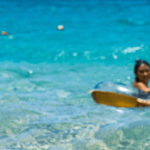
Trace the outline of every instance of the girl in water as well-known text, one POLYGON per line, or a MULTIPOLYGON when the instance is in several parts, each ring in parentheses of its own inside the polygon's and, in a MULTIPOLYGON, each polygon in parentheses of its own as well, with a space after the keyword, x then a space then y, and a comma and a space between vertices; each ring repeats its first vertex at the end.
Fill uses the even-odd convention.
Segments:
POLYGON ((150 93, 150 88, 148 87, 148 83, 150 79, 150 67, 149 63, 143 60, 137 60, 135 65, 134 72, 136 76, 135 80, 133 84, 134 87, 139 89, 147 93, 150 93))

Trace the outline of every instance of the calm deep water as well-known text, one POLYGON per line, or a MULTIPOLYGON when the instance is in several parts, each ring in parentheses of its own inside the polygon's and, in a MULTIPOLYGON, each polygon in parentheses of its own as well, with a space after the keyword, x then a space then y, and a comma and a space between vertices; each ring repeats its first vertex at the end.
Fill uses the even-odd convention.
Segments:
POLYGON ((1 21, 0 26, 1 31, 6 31, 10 34, 6 36, 0 36, 0 79, 1 83, 0 90, 0 149, 7 150, 80 150, 150 150, 150 108, 134 108, 130 109, 126 108, 118 108, 96 104, 88 93, 97 83, 107 80, 115 82, 119 82, 131 85, 134 79, 134 74, 133 70, 136 59, 143 59, 149 61, 150 57, 150 45, 149 41, 150 29, 150 2, 146 0, 133 1, 126 0, 122 1, 116 0, 94 0, 80 1, 58 0, 54 1, 46 0, 41 1, 29 0, 25 1, 17 0, 0 0, 0 17, 1 21), (61 24, 64 25, 64 30, 60 31, 56 27, 61 24))

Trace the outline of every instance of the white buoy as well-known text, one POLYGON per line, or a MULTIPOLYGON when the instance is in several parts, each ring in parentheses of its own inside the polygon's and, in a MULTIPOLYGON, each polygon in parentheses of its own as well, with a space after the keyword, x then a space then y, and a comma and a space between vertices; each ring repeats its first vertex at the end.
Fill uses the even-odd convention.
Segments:
POLYGON ((59 30, 63 30, 64 28, 64 26, 62 25, 58 25, 57 29, 59 30))

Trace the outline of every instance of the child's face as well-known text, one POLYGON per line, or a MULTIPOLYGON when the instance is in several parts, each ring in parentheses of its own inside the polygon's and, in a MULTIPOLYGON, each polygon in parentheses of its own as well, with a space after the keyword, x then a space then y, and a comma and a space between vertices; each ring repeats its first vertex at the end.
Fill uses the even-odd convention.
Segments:
POLYGON ((149 80, 150 76, 150 71, 149 67, 145 64, 142 64, 137 70, 137 74, 136 74, 140 81, 145 83, 146 81, 146 84, 149 80))

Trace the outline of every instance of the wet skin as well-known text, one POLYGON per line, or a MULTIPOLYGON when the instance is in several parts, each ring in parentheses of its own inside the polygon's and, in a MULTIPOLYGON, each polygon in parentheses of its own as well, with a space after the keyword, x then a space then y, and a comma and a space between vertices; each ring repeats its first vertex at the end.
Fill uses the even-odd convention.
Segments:
POLYGON ((148 66, 144 64, 142 64, 137 70, 137 74, 136 75, 139 79, 139 80, 145 84, 147 86, 148 86, 148 82, 150 78, 150 70, 148 66))

